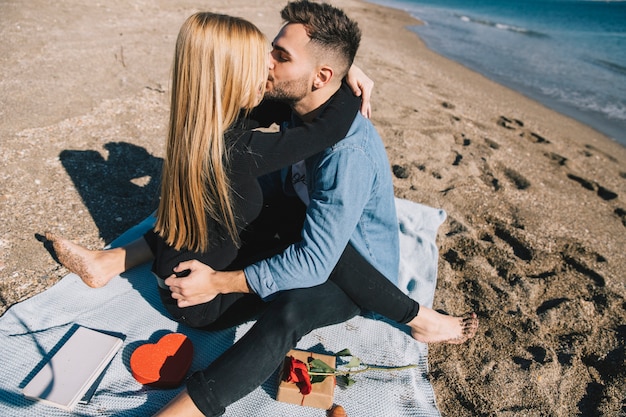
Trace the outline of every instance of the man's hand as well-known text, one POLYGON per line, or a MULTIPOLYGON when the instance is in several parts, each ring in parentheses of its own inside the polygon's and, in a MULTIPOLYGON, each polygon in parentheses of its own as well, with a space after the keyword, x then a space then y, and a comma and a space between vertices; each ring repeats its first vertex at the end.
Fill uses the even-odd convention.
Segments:
POLYGON ((371 118, 371 95, 374 87, 374 83, 360 68, 353 64, 350 69, 346 77, 346 82, 356 96, 362 96, 361 112, 365 118, 371 118))
POLYGON ((227 271, 229 272, 216 271, 209 266, 195 260, 182 262, 174 268, 175 275, 173 274, 165 280, 165 284, 169 287, 173 298, 177 300, 177 304, 180 308, 192 306, 208 302, 214 299, 218 294, 222 294, 236 292, 250 292, 243 271, 227 271), (190 272, 185 276, 180 277, 175 274, 184 274, 186 270, 190 272))

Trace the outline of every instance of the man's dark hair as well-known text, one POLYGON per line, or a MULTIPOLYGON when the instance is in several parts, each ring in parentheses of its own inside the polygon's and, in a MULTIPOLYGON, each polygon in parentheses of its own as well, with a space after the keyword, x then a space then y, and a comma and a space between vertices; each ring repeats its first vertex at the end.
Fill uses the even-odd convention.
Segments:
POLYGON ((281 12, 282 19, 288 24, 303 24, 311 41, 319 45, 324 49, 344 59, 346 64, 345 73, 350 68, 356 55, 361 39, 361 32, 356 22, 348 18, 342 10, 326 3, 317 3, 304 0, 288 3, 281 12))

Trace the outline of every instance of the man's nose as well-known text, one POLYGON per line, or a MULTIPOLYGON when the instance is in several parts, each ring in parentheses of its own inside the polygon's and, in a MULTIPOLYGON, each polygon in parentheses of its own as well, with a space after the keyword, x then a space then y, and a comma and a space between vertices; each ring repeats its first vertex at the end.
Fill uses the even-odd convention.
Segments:
POLYGON ((274 69, 275 62, 273 57, 271 53, 271 52, 267 55, 269 55, 268 63, 269 67, 270 70, 274 69))

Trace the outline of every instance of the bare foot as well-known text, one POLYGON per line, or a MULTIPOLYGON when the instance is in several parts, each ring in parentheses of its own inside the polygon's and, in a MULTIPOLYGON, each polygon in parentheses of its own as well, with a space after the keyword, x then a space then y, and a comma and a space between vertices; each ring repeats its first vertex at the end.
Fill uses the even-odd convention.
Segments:
POLYGON ((329 410, 327 410, 327 417, 347 417, 347 414, 345 410, 341 405, 333 404, 329 410))
POLYGON ((421 306, 417 316, 408 324, 411 328, 412 337, 418 341, 425 343, 437 343, 460 344, 464 343, 475 335, 479 324, 478 318, 474 312, 468 313, 460 317, 446 315, 424 306, 421 306))
POLYGON ((120 272, 112 270, 106 266, 107 257, 115 254, 109 254, 110 251, 100 250, 96 251, 90 250, 53 234, 49 232, 45 232, 45 237, 52 245, 60 263, 70 271, 80 277, 84 283, 90 287, 95 288, 103 287, 116 275, 120 272))

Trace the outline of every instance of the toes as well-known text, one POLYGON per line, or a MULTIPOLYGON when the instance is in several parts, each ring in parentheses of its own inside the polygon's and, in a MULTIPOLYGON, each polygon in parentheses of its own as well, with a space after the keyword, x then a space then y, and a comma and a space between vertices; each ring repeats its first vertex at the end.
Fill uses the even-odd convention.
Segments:
POLYGON ((479 321, 476 314, 473 312, 464 315, 462 324, 463 328, 463 333, 468 339, 474 336, 477 330, 479 325, 479 321))
POLYGON ((52 232, 46 231, 44 234, 45 239, 52 245, 52 247, 57 254, 64 252, 66 245, 65 240, 60 237, 52 232))

